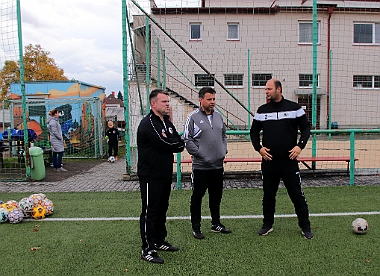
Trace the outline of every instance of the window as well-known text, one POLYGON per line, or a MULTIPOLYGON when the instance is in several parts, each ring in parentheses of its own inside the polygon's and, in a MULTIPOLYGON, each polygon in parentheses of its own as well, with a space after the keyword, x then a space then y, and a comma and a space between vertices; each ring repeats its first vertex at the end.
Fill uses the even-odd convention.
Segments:
POLYGON ((380 88, 380 76, 362 75, 354 75, 353 78, 353 87, 356 88, 380 88))
POLYGON ((211 76, 207 74, 195 74, 195 86, 200 87, 206 86, 210 86, 213 87, 214 85, 214 78, 215 74, 212 74, 211 76))
POLYGON ((266 86, 266 82, 272 78, 272 74, 260 73, 256 73, 258 74, 252 74, 252 86, 260 87, 264 87, 266 86))
POLYGON ((224 74, 224 85, 227 86, 239 87, 243 87, 243 74, 224 74))
MULTIPOLYGON (((301 87, 306 88, 304 87, 310 88, 308 87, 312 88, 313 79, 313 75, 311 74, 299 74, 299 87, 301 87)), ((317 87, 319 87, 319 77, 317 74, 317 87)))
POLYGON ((197 40, 201 39, 201 23, 190 23, 190 39, 193 40, 197 40))
POLYGON ((230 40, 238 40, 239 38, 239 24, 237 23, 228 23, 228 32, 227 39, 230 40))
MULTIPOLYGON (((311 22, 299 22, 299 43, 302 44, 312 44, 313 42, 313 23, 311 22)), ((317 23, 317 42, 319 45, 320 41, 319 35, 320 33, 320 25, 318 21, 317 23)))
POLYGON ((354 43, 363 44, 380 44, 380 23, 354 23, 354 43))

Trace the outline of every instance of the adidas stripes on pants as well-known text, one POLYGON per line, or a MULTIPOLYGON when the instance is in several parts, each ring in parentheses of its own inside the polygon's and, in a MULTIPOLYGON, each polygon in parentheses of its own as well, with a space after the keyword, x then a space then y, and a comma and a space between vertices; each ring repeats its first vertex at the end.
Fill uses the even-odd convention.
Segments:
POLYGON ((140 217, 140 231, 142 243, 142 249, 147 250, 154 249, 154 243, 162 243, 165 239, 167 235, 166 225, 166 215, 169 205, 169 198, 170 196, 172 179, 164 180, 160 180, 143 177, 139 177, 141 195, 142 205, 142 209, 140 217))

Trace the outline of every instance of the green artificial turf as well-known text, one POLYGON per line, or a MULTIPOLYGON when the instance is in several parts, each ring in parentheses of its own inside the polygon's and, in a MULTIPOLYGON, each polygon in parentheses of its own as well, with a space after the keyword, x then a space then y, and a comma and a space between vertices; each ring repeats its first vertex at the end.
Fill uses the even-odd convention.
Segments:
MULTIPOLYGON (((0 275, 255 275, 380 275, 380 259, 378 238, 380 234, 380 215, 369 215, 311 216, 312 228, 316 238, 308 241, 302 237, 295 217, 279 217, 275 219, 274 231, 265 237, 257 235, 257 231, 261 226, 261 218, 238 218, 221 219, 224 224, 234 232, 228 235, 210 232, 210 219, 203 219, 202 228, 205 236, 205 240, 195 240, 191 233, 190 221, 186 219, 167 219, 168 241, 180 247, 179 252, 158 252, 165 261, 164 265, 151 264, 140 259, 140 239, 138 220, 92 221, 72 221, 32 220, 16 224, 2 223, 0 227, 2 252, 1 256, 0 275), (369 231, 363 235, 352 234, 351 223, 358 216, 365 218, 369 223, 369 231)), ((55 204, 54 214, 48 218, 108 218, 127 217, 138 218, 141 206, 139 192, 102 192, 84 193, 45 193, 55 204)), ((311 214, 379 211, 378 199, 380 190, 380 186, 366 187, 334 187, 304 188, 311 214)), ((225 190, 221 210, 221 216, 234 215, 244 216, 261 214, 262 189, 225 190)), ((189 216, 189 206, 191 191, 172 191, 168 217, 189 216)), ((285 189, 281 188, 278 193, 276 214, 293 214, 294 210, 285 189)), ((25 193, 0 193, 0 200, 18 200, 31 194, 25 193)), ((207 194, 203 203, 203 216, 209 216, 207 194)))

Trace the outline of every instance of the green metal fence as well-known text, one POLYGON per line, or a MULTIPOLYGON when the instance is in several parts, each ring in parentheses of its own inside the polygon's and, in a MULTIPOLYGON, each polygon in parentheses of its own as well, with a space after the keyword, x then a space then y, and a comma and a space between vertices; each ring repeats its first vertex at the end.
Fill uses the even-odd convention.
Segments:
MULTIPOLYGON (((316 143, 309 143, 300 156, 304 157, 308 156, 312 157, 334 157, 349 156, 349 168, 350 184, 352 187, 355 183, 355 175, 378 175, 380 172, 380 129, 348 129, 344 130, 311 130, 312 135, 315 139, 316 143), (358 157, 358 161, 354 160, 358 157)), ((246 141, 249 135, 249 130, 242 131, 226 131, 230 138, 237 137, 242 138, 228 143, 229 152, 227 158, 256 157, 260 157, 260 155, 254 151, 250 141, 246 141)), ((326 169, 332 172, 335 170, 342 170, 346 165, 344 161, 339 163, 327 161, 325 162, 321 161, 320 164, 314 164, 313 169, 317 172, 322 169, 326 169)), ((176 160, 177 186, 178 190, 182 188, 182 167, 181 160, 190 159, 185 153, 178 153, 176 160)), ((238 172, 253 170, 260 170, 259 164, 254 165, 239 164, 231 168, 226 168, 225 171, 229 172, 233 171, 238 172)), ((188 165, 188 172, 190 172, 189 168, 192 165, 188 165)))

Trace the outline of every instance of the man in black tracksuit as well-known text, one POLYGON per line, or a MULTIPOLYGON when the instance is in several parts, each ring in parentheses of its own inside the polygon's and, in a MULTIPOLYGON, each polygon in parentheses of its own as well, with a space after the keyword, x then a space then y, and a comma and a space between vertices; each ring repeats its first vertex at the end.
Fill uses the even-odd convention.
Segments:
POLYGON ((140 230, 142 242, 142 259, 150 262, 163 264, 164 260, 158 255, 156 250, 173 251, 179 250, 179 248, 168 243, 165 239, 167 235, 166 225, 166 214, 169 204, 169 199, 171 188, 174 158, 173 153, 182 152, 184 149, 184 143, 174 126, 169 119, 168 115, 170 111, 168 93, 162 90, 156 89, 151 92, 150 96, 151 110, 149 114, 143 118, 139 125, 137 132, 138 160, 138 164, 137 171, 139 179, 142 203, 142 209, 140 219, 140 230))
POLYGON ((262 203, 263 205, 263 226, 258 232, 259 235, 266 235, 273 231, 276 195, 281 177, 294 206, 298 219, 298 223, 302 231, 303 236, 307 239, 312 239, 314 236, 310 228, 309 214, 307 202, 301 187, 301 179, 298 164, 297 157, 305 147, 310 135, 310 125, 305 113, 301 106, 297 103, 284 99, 282 95, 282 87, 281 82, 275 79, 270 79, 266 85, 266 97, 269 102, 259 107, 254 117, 250 133, 252 143, 255 150, 259 152, 262 157, 262 170, 263 188, 264 194, 262 203), (260 143, 260 131, 263 130, 262 146, 260 143), (297 143, 298 128, 302 135, 297 143))

